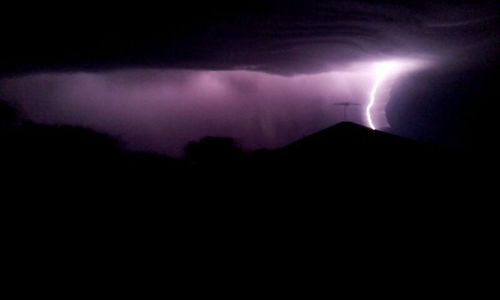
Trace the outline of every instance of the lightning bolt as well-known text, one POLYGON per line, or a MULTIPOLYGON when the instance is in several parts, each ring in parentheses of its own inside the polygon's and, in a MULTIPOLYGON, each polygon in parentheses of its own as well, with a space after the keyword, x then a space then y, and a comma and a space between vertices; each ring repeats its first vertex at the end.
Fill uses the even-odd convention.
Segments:
POLYGON ((375 125, 374 125, 371 113, 372 109, 375 104, 376 100, 376 96, 379 89, 384 80, 385 79, 381 77, 377 77, 370 93, 370 100, 368 105, 366 109, 366 114, 369 126, 374 130, 376 129, 375 125))
POLYGON ((369 102, 368 106, 366 108, 366 118, 368 122, 369 127, 375 131, 376 127, 373 121, 372 110, 374 106, 377 101, 377 95, 380 88, 389 75, 393 72, 396 71, 397 65, 395 62, 386 62, 384 63, 379 63, 375 65, 375 80, 370 93, 369 102))

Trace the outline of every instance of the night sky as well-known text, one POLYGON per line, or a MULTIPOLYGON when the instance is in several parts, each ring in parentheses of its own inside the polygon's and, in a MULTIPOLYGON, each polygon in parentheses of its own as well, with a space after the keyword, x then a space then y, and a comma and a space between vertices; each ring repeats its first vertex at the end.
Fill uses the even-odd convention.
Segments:
POLYGON ((376 128, 420 140, 464 146, 483 144, 496 129, 496 111, 498 96, 499 2, 495 1, 417 1, 286 1, 272 1, 187 1, 164 8, 145 5, 127 7, 123 4, 103 6, 91 5, 54 9, 44 4, 38 8, 6 7, 7 17, 0 20, 0 25, 8 31, 3 34, 0 52, 0 98, 17 108, 24 118, 39 123, 84 126, 117 137, 130 149, 180 156, 186 143, 207 136, 230 136, 247 149, 279 147, 344 120, 343 107, 335 104, 346 102, 357 104, 348 108, 346 119, 369 127, 366 111, 377 75, 377 65, 391 63, 398 65, 381 83, 372 112, 376 128))

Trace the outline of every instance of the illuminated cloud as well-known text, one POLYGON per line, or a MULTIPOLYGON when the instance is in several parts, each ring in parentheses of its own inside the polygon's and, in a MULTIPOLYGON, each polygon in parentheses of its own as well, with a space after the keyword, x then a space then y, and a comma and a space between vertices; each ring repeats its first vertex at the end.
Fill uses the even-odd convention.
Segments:
MULTIPOLYGON (((207 136, 227 136, 235 138, 247 149, 279 147, 317 131, 344 120, 343 109, 332 104, 344 102, 359 103, 359 107, 348 108, 347 121, 368 125, 363 111, 369 103, 369 92, 373 84, 373 63, 363 62, 348 66, 343 70, 312 75, 284 76, 248 71, 131 70, 127 71, 94 73, 51 73, 16 77, 0 81, 0 94, 14 102, 21 108, 27 118, 42 123, 62 123, 88 127, 120 137, 132 149, 151 151, 179 156, 188 142, 207 136)), ((379 94, 377 106, 388 101, 389 94, 379 94)), ((401 61, 398 66, 400 72, 409 70, 410 63, 401 61)), ((383 115, 376 115, 378 125, 386 123, 383 115)))
MULTIPOLYGON (((499 1, 461 1, 459 5, 440 0, 406 1, 370 1, 366 0, 332 1, 286 0, 216 1, 190 2, 181 2, 176 9, 166 10, 143 5, 113 7, 109 10, 88 6, 88 14, 80 12, 83 18, 71 12, 60 13, 46 5, 31 16, 26 15, 24 6, 19 8, 20 13, 5 12, 0 24, 4 28, 17 28, 4 32, 0 53, 0 97, 20 107, 27 118, 44 123, 64 123, 91 127, 120 137, 130 148, 179 155, 185 143, 206 135, 231 136, 237 139, 247 148, 276 147, 343 120, 342 107, 333 103, 358 103, 347 110, 347 119, 374 128, 383 129, 389 126, 385 114, 393 85, 403 76, 430 62, 435 65, 469 64, 497 57, 499 1), (395 62, 398 72, 388 72, 386 62, 395 62), (17 24, 37 24, 25 28, 17 24)), ((405 102, 405 94, 413 90, 410 83, 391 100, 393 107, 405 102)), ((402 127, 405 122, 392 122, 402 127)), ((392 111, 413 111, 396 108, 392 111)))

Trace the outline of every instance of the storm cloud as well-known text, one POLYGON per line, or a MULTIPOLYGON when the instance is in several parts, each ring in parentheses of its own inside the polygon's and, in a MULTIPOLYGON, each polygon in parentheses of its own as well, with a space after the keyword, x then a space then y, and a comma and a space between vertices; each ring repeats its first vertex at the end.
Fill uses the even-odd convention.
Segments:
POLYGON ((321 1, 290 0, 260 1, 218 1, 184 1, 164 6, 146 5, 87 5, 76 8, 52 7, 46 3, 26 9, 13 4, 5 8, 1 24, 2 28, 10 28, 3 34, 0 61, 0 73, 8 74, 44 70, 96 70, 151 67, 156 68, 219 70, 253 70, 284 74, 316 73, 334 70, 354 61, 382 59, 393 56, 436 56, 448 59, 474 46, 488 48, 498 42, 497 30, 499 5, 497 1, 417 1, 321 1))
MULTIPOLYGON (((429 93, 419 93, 414 90, 428 91, 429 86, 444 93, 457 87, 446 80, 437 80, 440 84, 426 85, 427 76, 447 77, 461 76, 455 65, 487 65, 496 59, 498 51, 499 1, 379 1, 359 0, 349 1, 255 0, 251 1, 185 1, 165 7, 150 5, 92 5, 54 9, 45 3, 27 8, 10 4, 5 9, 6 18, 0 20, 1 28, 9 28, 2 37, 0 53, 0 97, 17 107, 27 119, 43 123, 61 123, 89 127, 117 136, 130 148, 179 156, 185 143, 209 135, 234 137, 247 148, 277 147, 343 120, 342 109, 332 104, 349 101, 360 105, 349 109, 349 120, 367 125, 363 112, 373 79, 369 73, 372 63, 396 59, 434 62, 434 70, 423 77, 407 77, 398 86, 389 104, 389 124, 397 131, 413 137, 411 127, 430 128, 447 118, 428 118, 425 112, 416 115, 414 108, 435 98, 429 93)), ((443 101, 443 110, 453 111, 454 101, 443 101)), ((389 102, 390 86, 385 86, 384 103, 389 102)), ((474 103, 475 94, 470 94, 464 102, 474 103)), ((377 108, 378 115, 386 115, 384 106, 377 108)))
MULTIPOLYGON (((99 73, 67 73, 28 75, 0 81, 0 95, 10 100, 22 113, 26 119, 45 124, 68 124, 93 128, 116 136, 133 149, 180 156, 184 146, 189 142, 208 136, 227 136, 235 138, 246 148, 250 149, 279 147, 344 119, 342 108, 333 105, 346 100, 363 102, 366 97, 365 93, 371 82, 371 74, 355 72, 337 72, 289 77, 246 71, 221 71, 141 70, 99 73)), ((365 122, 361 106, 349 108, 347 117, 352 121, 365 122)))

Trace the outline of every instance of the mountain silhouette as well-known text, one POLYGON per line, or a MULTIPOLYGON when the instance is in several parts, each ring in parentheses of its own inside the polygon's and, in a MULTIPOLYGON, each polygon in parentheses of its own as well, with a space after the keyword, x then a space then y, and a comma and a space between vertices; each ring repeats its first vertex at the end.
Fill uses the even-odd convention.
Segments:
POLYGON ((367 150, 378 151, 397 150, 406 149, 417 145, 417 143, 407 139, 380 131, 370 129, 366 127, 350 122, 343 122, 311 135, 289 145, 282 149, 286 151, 291 151, 313 153, 328 153, 331 151, 359 151, 363 152, 367 150))
POLYGON ((387 133, 375 130, 356 124, 348 122, 343 122, 313 134, 275 151, 271 156, 285 168, 289 166, 318 170, 319 171, 333 168, 338 172, 355 172, 361 169, 371 168, 400 169, 404 167, 418 167, 424 164, 430 164, 441 156, 441 150, 434 146, 420 143, 387 133))

